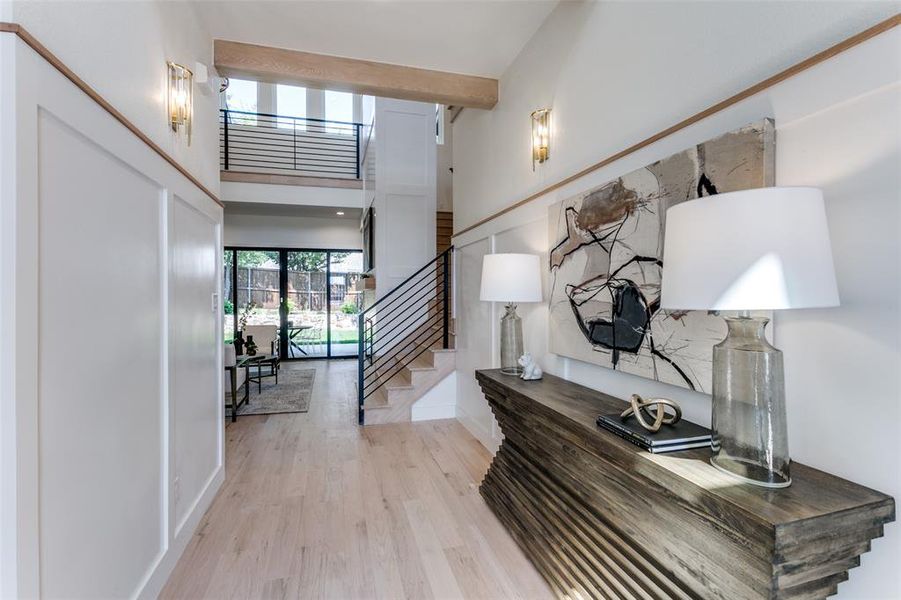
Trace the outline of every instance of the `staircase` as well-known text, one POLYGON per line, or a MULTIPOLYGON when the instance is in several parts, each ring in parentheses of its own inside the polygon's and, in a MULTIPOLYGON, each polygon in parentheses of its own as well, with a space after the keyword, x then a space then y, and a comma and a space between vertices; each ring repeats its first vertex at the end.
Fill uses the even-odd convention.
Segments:
POLYGON ((359 340, 358 377, 359 423, 363 425, 411 421, 413 404, 455 370, 454 337, 454 321, 451 316, 451 279, 453 248, 449 247, 399 285, 383 296, 359 315, 359 340))

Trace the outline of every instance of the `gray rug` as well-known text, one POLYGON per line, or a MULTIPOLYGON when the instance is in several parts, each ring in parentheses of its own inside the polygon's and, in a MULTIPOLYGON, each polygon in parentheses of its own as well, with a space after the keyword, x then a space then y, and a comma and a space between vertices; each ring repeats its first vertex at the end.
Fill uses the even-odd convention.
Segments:
POLYGON ((238 411, 238 416, 249 415, 307 412, 309 408, 315 373, 315 369, 290 369, 283 366, 279 373, 277 385, 274 378, 270 377, 262 378, 262 390, 259 394, 256 382, 247 382, 250 387, 249 402, 243 405, 238 411))

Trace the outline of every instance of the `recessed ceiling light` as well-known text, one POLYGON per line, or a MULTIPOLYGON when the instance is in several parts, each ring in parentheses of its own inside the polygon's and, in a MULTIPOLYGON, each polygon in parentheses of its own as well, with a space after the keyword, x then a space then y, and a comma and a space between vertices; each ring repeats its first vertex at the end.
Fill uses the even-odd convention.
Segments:
POLYGON ((335 213, 339 216, 343 216, 345 213, 342 211, 338 211, 335 213))

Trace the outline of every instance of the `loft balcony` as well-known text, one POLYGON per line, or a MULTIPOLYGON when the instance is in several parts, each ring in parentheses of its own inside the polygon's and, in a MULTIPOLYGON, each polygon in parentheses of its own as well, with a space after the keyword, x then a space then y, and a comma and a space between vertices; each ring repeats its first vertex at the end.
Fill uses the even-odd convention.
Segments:
POLYGON ((272 114, 221 109, 219 120, 221 181, 360 189, 361 124, 312 118, 291 117, 272 114))

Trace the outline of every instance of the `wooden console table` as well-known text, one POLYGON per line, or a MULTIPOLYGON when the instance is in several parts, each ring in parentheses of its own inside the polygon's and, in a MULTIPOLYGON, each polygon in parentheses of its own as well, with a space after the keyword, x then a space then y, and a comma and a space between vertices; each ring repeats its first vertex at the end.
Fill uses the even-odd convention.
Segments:
POLYGON ((777 491, 737 483, 708 464, 710 450, 694 450, 654 456, 596 426, 597 415, 623 410, 625 402, 553 376, 529 382, 493 370, 475 372, 505 437, 480 488, 483 497, 560 598, 717 598, 727 600, 771 598, 824 598, 834 593, 873 540, 883 535, 883 525, 894 520, 894 500, 886 495, 798 463, 792 463, 793 486, 777 491))

